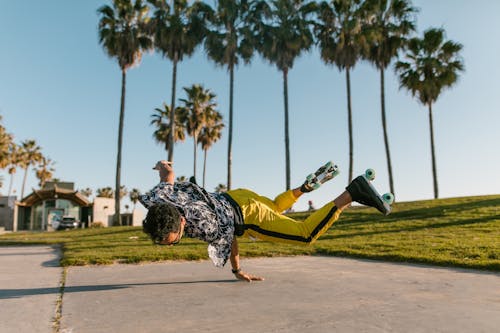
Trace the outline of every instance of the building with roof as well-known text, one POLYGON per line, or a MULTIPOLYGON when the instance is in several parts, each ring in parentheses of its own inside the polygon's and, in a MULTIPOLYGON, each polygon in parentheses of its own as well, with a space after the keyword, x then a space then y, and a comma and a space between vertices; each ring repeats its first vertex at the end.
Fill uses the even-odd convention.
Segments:
MULTIPOLYGON (((53 230, 53 223, 59 221, 64 217, 72 217, 79 221, 81 227, 89 227, 92 222, 99 222, 104 226, 112 226, 115 206, 114 199, 106 198, 95 198, 93 202, 76 190, 74 190, 74 183, 66 182, 47 182, 45 186, 39 190, 35 190, 20 201, 16 201, 14 196, 8 197, 0 197, 0 227, 7 231, 48 231, 53 230)), ((143 213, 139 210, 134 210, 132 213, 122 214, 122 220, 125 225, 142 225, 143 213)))

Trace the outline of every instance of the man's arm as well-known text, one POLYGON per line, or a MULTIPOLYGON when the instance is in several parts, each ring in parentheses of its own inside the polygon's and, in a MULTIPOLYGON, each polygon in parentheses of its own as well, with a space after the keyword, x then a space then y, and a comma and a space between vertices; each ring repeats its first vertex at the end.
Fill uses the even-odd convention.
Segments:
POLYGON ((230 260, 232 268, 232 271, 236 277, 236 278, 250 282, 253 281, 260 281, 265 280, 261 277, 255 276, 244 272, 241 270, 239 258, 239 249, 237 239, 235 236, 233 239, 231 250, 230 260))
POLYGON ((154 168, 152 169, 160 171, 159 172, 160 180, 160 182, 164 182, 169 183, 173 185, 175 180, 175 175, 174 171, 172 167, 172 162, 163 160, 162 161, 158 161, 154 168))

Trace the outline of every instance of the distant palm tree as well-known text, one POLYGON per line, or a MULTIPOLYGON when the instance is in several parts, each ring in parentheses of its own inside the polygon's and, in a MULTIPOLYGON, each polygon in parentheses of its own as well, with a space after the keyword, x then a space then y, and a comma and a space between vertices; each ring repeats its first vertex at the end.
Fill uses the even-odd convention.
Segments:
POLYGON ((188 181, 187 177, 185 176, 179 176, 176 178, 176 182, 184 182, 188 181))
POLYGON ((405 45, 408 35, 415 31, 415 20, 413 16, 416 12, 415 8, 411 6, 411 0, 372 0, 373 7, 371 24, 371 28, 375 35, 369 42, 369 48, 365 58, 374 64, 380 73, 381 109, 381 115, 389 178, 390 191, 395 195, 391 160, 387 128, 385 104, 385 79, 384 74, 386 69, 394 58, 397 57, 398 53, 405 45))
POLYGON ((48 180, 52 179, 53 174, 55 171, 54 164, 56 163, 49 158, 44 156, 43 155, 41 160, 38 164, 36 170, 36 176, 39 180, 39 184, 40 188, 43 188, 48 180))
MULTIPOLYGON (((150 27, 154 37, 154 43, 155 49, 165 57, 171 60, 173 64, 172 78, 171 99, 170 110, 175 110, 177 71, 177 64, 186 56, 191 56, 196 48, 202 41, 204 37, 205 25, 205 16, 207 11, 207 7, 204 3, 197 1, 191 6, 187 0, 148 0, 154 7, 154 11, 150 27)), ((176 121, 170 120, 170 131, 164 133, 170 135, 170 139, 165 141, 169 143, 168 154, 168 160, 173 162, 173 149, 176 121)))
POLYGON ((13 137, 11 134, 7 133, 6 128, 1 124, 2 118, 1 114, 0 117, 0 169, 3 169, 7 167, 10 163, 10 150, 11 146, 13 143, 13 137))
POLYGON ((316 7, 315 3, 302 0, 273 0, 267 2, 261 1, 258 6, 262 16, 262 20, 257 26, 258 39, 257 48, 260 54, 271 63, 276 65, 277 69, 282 72, 283 78, 284 110, 285 146, 286 174, 286 190, 290 189, 290 146, 289 123, 288 92, 288 76, 289 70, 293 68, 295 59, 305 51, 309 50, 313 44, 314 40, 312 32, 310 28, 312 23, 311 19, 316 7))
POLYGON ((96 197, 105 198, 114 198, 114 192, 112 188, 110 187, 105 187, 103 188, 98 188, 96 192, 96 197))
POLYGON ((227 170, 227 187, 231 189, 232 171, 233 112, 234 80, 234 69, 242 60, 247 64, 249 63, 254 51, 254 47, 249 24, 250 24, 249 16, 252 12, 250 8, 251 1, 245 0, 219 0, 215 11, 210 20, 211 26, 207 34, 205 41, 205 49, 208 57, 218 65, 227 67, 229 74, 229 116, 228 139, 227 170))
POLYGON ((91 188, 84 188, 86 189, 79 190, 79 194, 80 193, 86 197, 89 198, 92 196, 93 192, 91 188))
MULTIPOLYGON (((155 108, 155 112, 151 117, 153 118, 150 124, 155 126, 156 128, 153 134, 154 139, 157 143, 164 144, 167 151, 170 145, 169 141, 171 137, 169 133, 171 129, 169 121, 171 120, 170 114, 170 107, 163 103, 163 109, 159 108, 155 108)), ((176 108, 176 114, 174 118, 176 122, 174 129, 175 131, 173 139, 174 139, 174 143, 180 141, 185 141, 185 129, 183 123, 179 120, 180 114, 180 108, 176 108)))
POLYGON ((367 11, 366 2, 359 0, 333 0, 321 3, 318 10, 318 21, 315 31, 320 50, 321 58, 326 64, 333 64, 337 66, 339 70, 345 70, 346 74, 347 105, 348 111, 349 151, 349 170, 348 181, 351 182, 353 175, 353 132, 352 117, 351 94, 350 73, 361 56, 368 46, 367 41, 367 24, 366 15, 367 11))
MULTIPOLYGON (((116 58, 122 73, 122 84, 120 110, 118 132, 118 147, 116 169, 116 178, 115 191, 118 192, 121 186, 121 169, 123 126, 125 107, 126 81, 126 73, 128 69, 135 65, 139 65, 143 52, 152 48, 153 42, 151 38, 148 34, 147 23, 148 25, 148 7, 144 5, 142 0, 113 0, 113 6, 105 5, 99 8, 98 13, 100 17, 98 28, 99 32, 99 42, 110 57, 116 58)), ((115 213, 114 224, 121 225, 120 206, 120 196, 116 196, 115 201, 115 213)))
POLYGON ((218 184, 216 188, 215 187, 215 192, 218 193, 222 193, 227 192, 228 188, 223 184, 218 184))
POLYGON ((7 170, 10 176, 8 194, 8 196, 11 196, 13 184, 14 176, 17 170, 17 168, 21 166, 22 162, 22 157, 21 150, 20 146, 19 146, 13 142, 12 141, 9 147, 8 160, 7 170))
POLYGON ((204 152, 203 177, 202 186, 205 187, 206 170, 207 160, 207 153, 211 146, 221 138, 224 125, 222 121, 223 117, 220 113, 214 110, 209 110, 205 116, 205 121, 200 133, 199 137, 199 141, 204 152))
POLYGON ((134 206, 133 205, 133 210, 135 210, 137 202, 139 201, 140 193, 140 192, 137 188, 133 188, 129 193, 129 197, 132 202, 134 206))
POLYGON ((205 89, 202 85, 195 84, 188 88, 187 87, 183 88, 187 95, 187 98, 179 100, 184 104, 181 108, 181 120, 183 123, 189 136, 193 137, 194 149, 194 154, 193 175, 196 179, 197 148, 199 141, 199 136, 202 129, 206 122, 206 117, 216 110, 217 104, 215 100, 215 95, 209 89, 205 89))
POLYGON ((31 166, 37 163, 41 162, 42 158, 43 158, 40 146, 37 145, 35 140, 26 140, 21 144, 20 161, 20 166, 25 170, 24 174, 22 187, 21 194, 21 199, 24 198, 24 191, 27 177, 28 169, 31 166))
POLYGON ((120 187, 120 191, 119 194, 121 199, 125 197, 128 193, 128 192, 127 188, 123 185, 120 187))
POLYGON ((437 199, 439 194, 438 190, 437 173, 434 138, 432 106, 436 101, 443 90, 455 84, 458 78, 459 72, 464 71, 464 65, 459 53, 462 48, 461 44, 445 39, 445 33, 443 29, 430 28, 424 32, 423 38, 413 38, 408 42, 408 52, 404 55, 405 61, 398 61, 395 66, 395 70, 399 75, 401 88, 405 88, 411 92, 413 96, 417 96, 418 100, 424 105, 428 107, 431 148, 432 165, 434 189, 434 198, 437 199))

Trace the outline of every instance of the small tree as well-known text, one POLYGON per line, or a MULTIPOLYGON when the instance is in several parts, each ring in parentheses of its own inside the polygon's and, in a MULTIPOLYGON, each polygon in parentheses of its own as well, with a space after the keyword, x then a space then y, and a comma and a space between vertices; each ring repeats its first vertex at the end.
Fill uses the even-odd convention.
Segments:
MULTIPOLYGON (((156 142, 165 146, 167 152, 170 146, 170 141, 168 141, 172 138, 170 135, 170 130, 172 129, 169 122, 172 118, 170 114, 170 107, 163 102, 163 108, 155 108, 155 113, 151 115, 152 119, 150 124, 155 126, 156 130, 154 131, 153 136, 156 142)), ((185 141, 185 131, 184 124, 180 120, 180 115, 181 109, 176 107, 176 114, 174 117, 176 123, 174 127, 175 132, 173 138, 174 144, 179 141, 185 141)))
POLYGON ((181 108, 181 120, 183 123, 189 136, 193 137, 194 149, 193 176, 196 178, 197 148, 199 141, 199 135, 206 122, 207 116, 214 112, 217 105, 215 99, 216 95, 209 90, 198 84, 195 84, 188 88, 186 86, 184 89, 188 98, 180 100, 184 104, 181 108))
POLYGON ((140 193, 140 192, 137 188, 133 188, 129 193, 129 197, 134 206, 133 205, 133 210, 135 210, 137 202, 139 201, 140 193))
POLYGON ((78 191, 83 195, 88 198, 92 196, 93 192, 91 188, 86 188, 78 191))
POLYGON ((98 188, 96 192, 96 197, 105 198, 114 198, 114 192, 112 188, 110 187, 105 187, 103 188, 98 188))
POLYGON ((199 141, 204 152, 203 175, 203 180, 202 182, 204 188, 205 186, 206 171, 207 159, 207 153, 214 143, 218 141, 221 138, 224 125, 222 121, 223 117, 220 113, 214 110, 210 110, 206 115, 206 119, 204 124, 200 132, 199 141))
POLYGON ((225 185, 221 183, 220 184, 219 183, 215 189, 215 192, 218 193, 222 193, 227 192, 228 189, 227 189, 226 185, 225 185))
POLYGON ((21 143, 20 161, 21 167, 25 170, 24 175, 21 193, 21 198, 25 197, 24 196, 24 191, 29 167, 37 163, 41 162, 43 157, 40 146, 37 145, 35 140, 27 140, 21 143))
POLYGON ((46 182, 51 179, 55 170, 54 166, 55 162, 50 159, 50 158, 42 156, 42 158, 35 170, 36 174, 36 176, 39 180, 39 185, 42 189, 44 187, 46 182))

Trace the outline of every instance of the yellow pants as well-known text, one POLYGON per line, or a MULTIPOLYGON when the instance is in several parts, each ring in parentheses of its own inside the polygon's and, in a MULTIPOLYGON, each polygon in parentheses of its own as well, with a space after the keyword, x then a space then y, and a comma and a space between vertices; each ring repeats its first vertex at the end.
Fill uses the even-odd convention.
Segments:
POLYGON ((297 244, 311 244, 319 237, 330 228, 333 223, 339 218, 341 211, 335 205, 333 201, 328 203, 320 209, 314 212, 305 221, 297 221, 280 213, 290 208, 297 200, 291 190, 285 192, 279 195, 273 200, 259 195, 249 190, 243 189, 229 190, 227 194, 240 206, 244 220, 245 230, 244 236, 247 236, 263 240, 274 241, 297 244))

